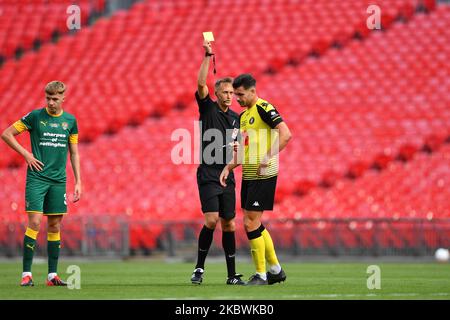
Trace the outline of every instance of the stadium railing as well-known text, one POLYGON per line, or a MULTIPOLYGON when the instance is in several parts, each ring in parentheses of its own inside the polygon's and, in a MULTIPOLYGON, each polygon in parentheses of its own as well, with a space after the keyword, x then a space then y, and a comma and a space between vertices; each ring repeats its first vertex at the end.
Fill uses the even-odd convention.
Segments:
MULTIPOLYGON (((331 219, 312 218, 308 219, 272 219, 264 221, 264 225, 269 229, 278 251, 282 254, 300 258, 308 256, 341 257, 351 256, 356 257, 392 257, 396 256, 411 257, 431 257, 437 248, 450 248, 450 219, 446 218, 421 219, 415 218, 349 218, 331 219)), ((111 217, 106 215, 101 217, 71 217, 64 221, 61 253, 65 256, 82 256, 94 258, 111 257, 118 258, 163 256, 180 258, 189 261, 195 258, 198 233, 202 224, 200 220, 170 221, 141 220, 135 221, 120 217, 111 217)), ((17 257, 21 255, 23 234, 26 227, 19 222, 10 223, 2 222, 0 226, 0 257, 17 257)), ((238 253, 245 255, 249 249, 248 241, 239 220, 237 224, 236 241, 238 253)), ((220 228, 219 227, 210 250, 211 256, 222 256, 220 228)), ((37 256, 46 254, 46 239, 45 232, 41 232, 38 237, 37 256)), ((40 230, 45 230, 44 224, 40 230)))

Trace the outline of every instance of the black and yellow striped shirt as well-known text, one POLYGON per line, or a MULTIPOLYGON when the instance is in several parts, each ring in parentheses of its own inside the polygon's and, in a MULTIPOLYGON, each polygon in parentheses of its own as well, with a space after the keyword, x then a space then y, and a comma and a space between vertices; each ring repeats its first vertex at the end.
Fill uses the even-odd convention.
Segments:
POLYGON ((260 162, 274 143, 278 135, 278 130, 274 128, 283 121, 280 115, 273 105, 266 101, 260 98, 253 106, 245 110, 240 116, 240 128, 242 136, 242 142, 244 146, 243 172, 243 180, 254 180, 267 179, 278 175, 278 154, 270 159, 269 165, 265 173, 261 175, 257 175, 257 170, 260 162))

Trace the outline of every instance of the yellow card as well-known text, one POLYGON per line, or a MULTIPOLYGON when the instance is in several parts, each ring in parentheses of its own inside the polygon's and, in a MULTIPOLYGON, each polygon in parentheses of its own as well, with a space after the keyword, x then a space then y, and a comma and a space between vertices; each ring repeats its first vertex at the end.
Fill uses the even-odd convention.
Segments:
POLYGON ((210 42, 214 41, 214 37, 212 32, 203 32, 203 35, 204 39, 210 42))

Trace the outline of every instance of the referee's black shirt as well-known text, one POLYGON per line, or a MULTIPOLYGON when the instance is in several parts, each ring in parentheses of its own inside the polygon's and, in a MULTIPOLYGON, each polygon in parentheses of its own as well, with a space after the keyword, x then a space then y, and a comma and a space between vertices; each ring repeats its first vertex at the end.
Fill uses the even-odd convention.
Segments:
POLYGON ((233 139, 232 134, 233 129, 239 129, 239 115, 229 108, 225 113, 220 108, 217 102, 212 100, 209 94, 203 99, 200 99, 197 91, 195 94, 200 113, 201 141, 200 167, 204 169, 212 169, 212 171, 222 170, 228 162, 232 160, 233 148, 227 145, 231 142, 238 139, 233 139), (205 132, 209 129, 216 129, 220 131, 222 139, 221 139, 220 143, 214 141, 215 136, 205 139, 205 132), (220 148, 208 149, 206 153, 204 152, 208 145, 215 142, 218 146, 220 144, 220 148), (216 159, 216 152, 221 154, 216 159), (223 147, 225 144, 228 147, 223 147))

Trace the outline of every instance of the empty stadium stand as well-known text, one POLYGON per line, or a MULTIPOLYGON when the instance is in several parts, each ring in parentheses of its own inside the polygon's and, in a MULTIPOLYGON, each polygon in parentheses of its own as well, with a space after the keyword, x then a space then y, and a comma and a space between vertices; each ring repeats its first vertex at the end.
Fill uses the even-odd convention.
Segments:
MULTIPOLYGON (((67 244, 67 250, 78 252, 86 230, 74 222, 92 217, 93 240, 102 248, 110 248, 109 233, 129 222, 130 249, 154 249, 172 221, 173 242, 188 237, 182 225, 200 221, 201 215, 195 176, 196 164, 174 165, 173 148, 178 142, 172 134, 178 129, 190 138, 190 160, 197 154, 195 128, 198 117, 194 94, 201 55, 201 31, 214 30, 218 77, 252 71, 258 79, 258 94, 275 105, 290 127, 294 137, 282 155, 275 209, 264 216, 268 224, 279 231, 274 236, 281 246, 322 250, 344 246, 356 251, 366 246, 405 248, 442 245, 450 231, 439 224, 440 219, 450 219, 450 64, 450 6, 428 1, 413 0, 378 1, 383 13, 382 30, 368 30, 365 24, 369 1, 241 1, 240 5, 225 6, 220 1, 144 1, 84 28, 75 34, 62 37, 57 43, 44 43, 38 51, 26 51, 20 59, 7 59, 0 69, 0 126, 2 130, 29 111, 44 104, 43 85, 56 77, 68 85, 66 109, 76 115, 79 123, 84 191, 82 202, 68 205, 70 213, 64 223, 75 236, 67 244), (415 221, 422 221, 424 239, 418 239, 415 221)), ((21 158, 1 142, 0 147, 0 227, 0 246, 10 241, 9 235, 25 223, 24 207, 25 167, 21 158)), ((28 8, 18 9, 8 1, 0 1, 0 5, 7 8, 9 18, 0 15, 0 25, 9 26, 0 41, 5 56, 10 57, 17 47, 29 48, 37 37, 45 39, 59 22, 47 19, 49 8, 36 10, 39 32, 20 36, 9 29, 21 29, 22 20, 11 19, 28 8)), ((68 165, 68 195, 72 192, 73 178, 68 165)), ((236 238, 239 246, 247 246, 244 232, 236 238)), ((19 140, 27 146, 28 137, 22 135, 19 140)), ((44 6, 37 0, 32 8, 44 6)), ((21 244, 21 235, 16 238, 17 245, 21 244)))

